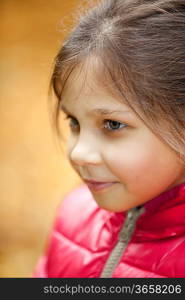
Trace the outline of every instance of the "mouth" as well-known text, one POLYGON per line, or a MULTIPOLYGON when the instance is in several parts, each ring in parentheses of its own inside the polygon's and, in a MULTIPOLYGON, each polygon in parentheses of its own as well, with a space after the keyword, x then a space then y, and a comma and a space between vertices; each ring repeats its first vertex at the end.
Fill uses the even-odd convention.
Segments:
POLYGON ((91 191, 96 192, 101 191, 107 189, 111 187, 117 183, 119 182, 103 182, 91 180, 84 180, 87 185, 91 191))

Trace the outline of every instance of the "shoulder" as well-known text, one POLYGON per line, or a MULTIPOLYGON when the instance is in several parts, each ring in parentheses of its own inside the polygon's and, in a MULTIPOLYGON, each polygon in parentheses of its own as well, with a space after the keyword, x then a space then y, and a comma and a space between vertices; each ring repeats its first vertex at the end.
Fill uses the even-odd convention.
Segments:
POLYGON ((58 215, 61 217, 66 218, 66 214, 67 215, 75 213, 76 215, 79 213, 77 212, 82 213, 81 209, 87 209, 86 212, 87 214, 87 210, 89 211, 96 210, 98 207, 90 191, 86 185, 84 184, 82 184, 67 194, 62 201, 62 202, 59 207, 58 211, 58 215))
POLYGON ((96 227, 102 225, 106 223, 112 213, 109 212, 100 208, 95 201, 90 191, 86 185, 83 184, 76 188, 68 194, 64 198, 58 209, 57 216, 55 223, 55 230, 61 233, 64 233, 68 238, 73 239, 80 232, 85 232, 87 228, 92 227, 96 227))
POLYGON ((58 213, 55 224, 54 231, 55 235, 59 236, 63 239, 68 240, 83 247, 87 248, 91 251, 97 251, 98 246, 100 249, 102 245, 109 244, 113 241, 118 231, 123 220, 123 214, 115 213, 105 210, 99 207, 95 201, 92 195, 87 186, 83 184, 74 190, 65 197, 61 204, 59 208, 58 213))
POLYGON ((122 214, 117 214, 101 209, 96 203, 92 195, 87 186, 83 184, 68 194, 63 200, 57 211, 57 216, 49 240, 49 242, 46 253, 40 264, 38 266, 34 275, 36 277, 94 277, 98 277, 101 271, 104 260, 113 246, 117 237, 123 217, 122 214))

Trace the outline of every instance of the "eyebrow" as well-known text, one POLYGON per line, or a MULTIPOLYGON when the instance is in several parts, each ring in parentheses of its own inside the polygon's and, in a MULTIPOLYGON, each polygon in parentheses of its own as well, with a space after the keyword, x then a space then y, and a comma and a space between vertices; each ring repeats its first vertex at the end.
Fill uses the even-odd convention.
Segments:
MULTIPOLYGON (((103 108, 97 108, 93 109, 90 113, 90 114, 101 115, 105 116, 107 115, 111 115, 115 113, 125 113, 129 114, 132 112, 130 111, 115 110, 111 110, 103 108)), ((68 110, 62 103, 61 106, 61 110, 62 110, 67 114, 72 115, 68 110)))

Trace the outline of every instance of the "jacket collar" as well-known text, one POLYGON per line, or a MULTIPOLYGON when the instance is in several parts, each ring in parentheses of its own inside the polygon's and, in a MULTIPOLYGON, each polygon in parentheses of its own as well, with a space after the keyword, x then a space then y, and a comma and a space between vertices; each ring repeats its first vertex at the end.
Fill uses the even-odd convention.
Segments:
POLYGON ((134 238, 139 239, 145 240, 158 239, 177 236, 185 234, 185 183, 182 183, 166 191, 144 204, 144 213, 142 214, 137 222, 135 231, 134 238))

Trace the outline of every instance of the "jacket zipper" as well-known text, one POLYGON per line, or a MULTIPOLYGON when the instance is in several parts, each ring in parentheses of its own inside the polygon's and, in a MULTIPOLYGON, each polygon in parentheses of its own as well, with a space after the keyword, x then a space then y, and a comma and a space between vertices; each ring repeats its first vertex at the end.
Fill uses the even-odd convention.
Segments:
POLYGON ((107 260, 101 273, 100 278, 111 278, 113 273, 121 258, 122 257, 125 250, 132 237, 133 233, 134 232, 136 223, 140 215, 144 212, 144 208, 142 207, 134 207, 127 212, 126 218, 120 231, 118 241, 113 249, 110 254, 107 260))

